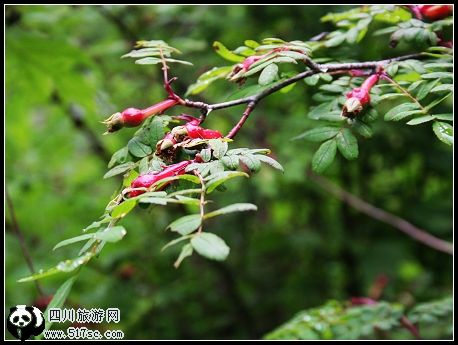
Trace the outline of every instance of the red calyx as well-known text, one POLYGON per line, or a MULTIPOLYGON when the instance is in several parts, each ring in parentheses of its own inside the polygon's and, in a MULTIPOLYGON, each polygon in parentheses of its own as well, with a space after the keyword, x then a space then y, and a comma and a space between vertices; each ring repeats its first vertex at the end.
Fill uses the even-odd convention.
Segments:
POLYGON ((186 134, 189 138, 194 139, 211 139, 222 138, 222 134, 217 130, 205 129, 200 126, 200 120, 189 115, 184 114, 175 118, 183 120, 187 122, 184 126, 178 128, 174 131, 172 133, 182 134, 186 134))
POLYGON ((451 5, 418 5, 417 7, 422 16, 427 19, 433 21, 439 20, 447 17, 453 14, 453 6, 451 5))
MULTIPOLYGON (((163 171, 147 174, 145 174, 138 177, 131 183, 131 188, 148 188, 157 182, 165 178, 183 174, 185 173, 185 168, 190 164, 194 162, 194 160, 190 160, 184 161, 174 164, 167 166, 163 171)), ((129 197, 135 197, 146 192, 142 190, 134 190, 129 193, 129 197)))
POLYGON ((188 136, 192 139, 213 139, 222 138, 222 134, 218 131, 217 130, 205 129, 199 126, 189 123, 187 123, 184 127, 186 128, 188 136))
POLYGON ((103 122, 108 128, 107 132, 109 133, 114 132, 124 127, 137 127, 147 118, 163 112, 179 103, 177 100, 170 98, 158 103, 151 106, 143 110, 135 108, 128 108, 121 112, 116 113, 111 116, 103 122))
POLYGON ((346 101, 343 107, 341 115, 344 117, 352 118, 359 114, 363 109, 370 101, 370 91, 373 86, 377 83, 380 77, 379 74, 373 74, 364 81, 360 88, 356 88, 349 92, 346 96, 346 101))

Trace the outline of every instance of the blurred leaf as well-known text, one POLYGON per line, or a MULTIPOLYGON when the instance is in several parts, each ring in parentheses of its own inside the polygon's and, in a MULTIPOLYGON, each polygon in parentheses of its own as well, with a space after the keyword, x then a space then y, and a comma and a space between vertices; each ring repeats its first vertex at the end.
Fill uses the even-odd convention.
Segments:
POLYGON ((237 55, 233 53, 224 46, 221 42, 216 41, 213 43, 213 47, 217 54, 224 58, 225 59, 232 62, 242 62, 245 58, 241 56, 237 55))
POLYGON ((189 243, 183 246, 179 256, 177 260, 175 261, 174 266, 176 268, 178 268, 183 260, 187 257, 191 256, 193 252, 193 248, 191 244, 189 243))
POLYGON ((315 153, 312 160, 312 169, 319 173, 323 172, 333 161, 335 157, 337 145, 335 140, 331 139, 323 143, 315 153))
POLYGON ((206 219, 225 214, 236 212, 252 211, 256 211, 257 210, 257 206, 253 204, 245 203, 236 203, 219 209, 205 214, 204 219, 206 219))
POLYGON ((280 163, 279 163, 274 159, 268 156, 262 155, 256 155, 256 158, 262 162, 263 162, 274 168, 283 172, 284 172, 284 169, 280 163))
POLYGON ((136 165, 132 162, 127 162, 114 167, 105 174, 103 178, 105 179, 108 178, 124 173, 129 170, 133 168, 136 165))
POLYGON ((209 142, 208 142, 213 151, 213 156, 218 159, 221 159, 226 153, 228 149, 228 144, 227 142, 220 139, 210 139, 209 142))
POLYGON ((418 109, 420 108, 419 107, 417 103, 403 103, 393 108, 389 111, 386 113, 384 117, 385 121, 398 121, 402 119, 415 114, 419 114, 423 113, 423 111, 418 109))
POLYGON ((43 317, 45 321, 45 330, 49 330, 54 322, 49 322, 49 313, 50 309, 59 308, 61 310, 64 304, 67 299, 72 287, 78 276, 74 275, 68 279, 58 288, 43 314, 43 317))
POLYGON ((264 86, 269 84, 273 82, 278 76, 278 66, 274 63, 268 65, 264 68, 259 76, 258 80, 258 84, 264 86))
POLYGON ((244 164, 250 171, 255 172, 259 171, 261 166, 260 160, 258 159, 257 155, 249 154, 245 154, 247 155, 241 155, 240 158, 240 162, 244 164))
POLYGON ((334 137, 339 133, 340 129, 341 128, 333 127, 317 127, 319 128, 314 128, 303 133, 293 138, 292 140, 304 139, 313 142, 319 142, 324 141, 330 139, 334 137))
POLYGON ((60 242, 54 246, 53 250, 55 250, 59 248, 64 246, 82 241, 89 239, 94 238, 94 234, 86 234, 78 236, 77 236, 60 242))
POLYGON ((221 172, 207 177, 206 188, 206 193, 210 193, 214 190, 219 186, 224 183, 230 179, 243 176, 244 177, 248 177, 247 173, 236 171, 227 171, 225 172, 221 172))
POLYGON ((433 123, 433 130, 437 137, 443 142, 448 145, 453 145, 453 128, 450 124, 443 122, 441 122, 437 121, 433 123))
POLYGON ((435 119, 435 117, 431 115, 424 115, 426 116, 421 116, 413 119, 407 122, 408 125, 416 125, 424 123, 435 119))
POLYGON ((97 240, 109 242, 113 243, 119 241, 125 236, 127 232, 123 226, 113 226, 115 227, 110 227, 102 231, 98 232, 94 234, 94 238, 97 240))
POLYGON ((136 204, 136 200, 132 199, 131 200, 127 200, 118 205, 112 210, 111 214, 113 218, 122 218, 128 214, 131 210, 135 208, 136 204))
POLYGON ((214 234, 205 232, 200 233, 195 235, 191 240, 191 244, 194 249, 199 254, 209 259, 220 261, 225 260, 229 254, 230 249, 225 242, 221 238, 214 234))
POLYGON ((359 153, 358 148, 358 143, 356 138, 351 132, 348 128, 343 128, 336 137, 336 141, 338 149, 345 158, 349 160, 356 159, 359 153))
POLYGON ((200 214, 193 214, 185 216, 179 218, 170 224, 167 228, 170 228, 171 231, 177 232, 181 235, 187 235, 198 229, 201 224, 201 221, 200 214))
POLYGON ((151 147, 141 142, 141 139, 136 136, 129 140, 129 141, 127 146, 130 153, 134 156, 140 158, 144 157, 152 153, 152 151, 151 147))

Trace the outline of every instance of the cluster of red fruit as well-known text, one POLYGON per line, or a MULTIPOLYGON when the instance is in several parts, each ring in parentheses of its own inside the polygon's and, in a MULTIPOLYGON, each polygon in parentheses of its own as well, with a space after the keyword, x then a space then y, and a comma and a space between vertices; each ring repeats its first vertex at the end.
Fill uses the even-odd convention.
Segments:
MULTIPOLYGON (((187 121, 184 125, 175 127, 165 135, 163 139, 158 142, 156 148, 156 153, 160 153, 172 147, 176 144, 186 139, 211 139, 222 138, 222 134, 218 130, 205 129, 200 126, 200 120, 189 115, 175 116, 176 119, 187 121)), ((136 127, 140 125, 149 117, 160 114, 178 104, 177 100, 170 98, 142 110, 135 108, 128 108, 121 112, 116 113, 103 122, 107 127, 108 133, 114 132, 124 127, 136 127)), ((130 187, 133 189, 129 194, 130 198, 143 194, 154 184, 166 178, 179 175, 184 174, 186 168, 189 164, 202 161, 199 155, 196 155, 195 159, 184 161, 164 167, 162 171, 149 173, 141 175, 133 180, 130 187)))

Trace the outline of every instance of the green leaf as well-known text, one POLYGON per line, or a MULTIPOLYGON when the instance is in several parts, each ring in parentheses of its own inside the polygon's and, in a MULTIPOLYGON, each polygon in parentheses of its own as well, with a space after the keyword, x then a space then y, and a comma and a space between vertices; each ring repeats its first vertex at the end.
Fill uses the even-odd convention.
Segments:
POLYGON ((105 229, 105 230, 98 232, 94 234, 94 238, 97 240, 108 242, 112 243, 120 241, 126 234, 127 233, 124 227, 122 226, 113 226, 115 227, 110 227, 105 229))
POLYGON ((418 117, 411 120, 407 122, 407 125, 416 125, 424 123, 435 119, 435 117, 431 115, 427 115, 419 117, 418 117))
POLYGON ((221 215, 237 212, 252 211, 257 211, 257 206, 253 204, 247 203, 236 203, 219 209, 205 214, 204 219, 206 219, 221 215))
POLYGON ((359 153, 358 148, 358 143, 356 138, 353 134, 348 128, 344 128, 336 137, 337 146, 342 155, 347 159, 350 160, 357 158, 359 153))
MULTIPOLYGON (((149 158, 147 157, 145 157, 141 159, 138 164, 139 168, 139 173, 142 174, 146 174, 149 170, 149 158)), ((130 185, 131 183, 123 185, 126 186, 126 187, 130 185)), ((138 177, 138 172, 137 175, 138 177)))
POLYGON ((319 87, 320 90, 327 91, 332 93, 336 93, 340 94, 344 92, 347 89, 339 85, 333 84, 324 84, 319 87))
POLYGON ((437 121, 433 123, 433 130, 437 137, 443 142, 448 145, 453 145, 453 128, 450 124, 443 122, 441 122, 437 121))
MULTIPOLYGON (((170 182, 172 181, 181 180, 189 181, 195 184, 200 184, 200 181, 198 177, 194 175, 188 174, 184 174, 180 175, 172 176, 165 178, 164 178, 154 183, 153 184, 152 186, 158 189, 162 188, 164 186, 170 182)), ((207 164, 209 163, 205 163, 203 164, 207 164)))
POLYGON ((124 147, 114 153, 111 158, 108 164, 108 168, 112 168, 116 163, 125 163, 128 155, 128 151, 127 147, 124 147))
POLYGON ((227 172, 222 172, 209 176, 212 179, 208 179, 206 185, 206 192, 209 194, 219 186, 228 180, 237 177, 249 177, 246 173, 237 171, 225 171, 227 172))
POLYGON ((434 63, 428 63, 423 66, 428 69, 438 68, 442 69, 443 68, 448 68, 452 69, 453 67, 453 63, 449 62, 438 62, 434 63))
POLYGON ((433 72, 431 73, 427 73, 422 75, 422 78, 425 79, 444 79, 442 78, 452 79, 453 77, 453 73, 449 72, 433 72))
POLYGON ((434 93, 437 92, 442 92, 446 91, 453 92, 453 84, 443 84, 435 87, 430 91, 434 93))
POLYGON ((59 262, 56 267, 59 271, 64 272, 70 272, 87 263, 95 254, 91 252, 88 252, 74 259, 66 260, 59 262))
POLYGON ((371 138, 373 134, 372 128, 370 126, 359 120, 356 120, 353 124, 353 128, 355 129, 358 134, 365 138, 371 138))
POLYGON ((291 139, 293 140, 304 139, 313 142, 319 142, 324 141, 330 139, 334 137, 339 133, 340 129, 336 127, 318 127, 320 128, 315 128, 307 131, 291 139))
POLYGON ((198 229, 201 224, 201 221, 200 214, 190 214, 192 215, 187 215, 179 218, 171 223, 167 228, 170 228, 171 231, 177 232, 182 235, 187 235, 193 232, 198 229))
POLYGON ((114 218, 122 218, 128 214, 136 205, 136 200, 131 199, 129 200, 123 201, 122 203, 118 205, 112 210, 111 215, 114 218))
POLYGON ((335 47, 339 45, 345 41, 346 37, 346 35, 342 33, 338 33, 340 34, 336 35, 325 42, 325 46, 328 47, 335 47))
POLYGON ((194 235, 186 235, 188 236, 183 236, 173 240, 167 243, 167 244, 162 247, 161 251, 163 251, 168 248, 172 246, 185 240, 189 239, 194 235))
POLYGON ((135 61, 136 64, 144 65, 157 64, 162 63, 162 60, 159 58, 150 57, 146 57, 135 61))
POLYGON ((130 153, 134 156, 140 158, 142 158, 152 153, 152 151, 151 147, 143 143, 139 137, 136 136, 129 140, 129 141, 127 146, 130 153))
POLYGON ((72 287, 78 276, 74 275, 68 279, 58 288, 53 297, 49 303, 43 315, 45 322, 45 330, 49 330, 52 327, 53 323, 48 321, 49 319, 48 315, 50 309, 58 308, 62 308, 70 292, 72 287))
POLYGON ((314 75, 313 75, 304 79, 304 81, 307 85, 312 86, 316 85, 318 82, 320 78, 321 77, 317 74, 316 74, 314 75))
POLYGON ((130 170, 128 174, 124 177, 123 182, 123 187, 127 187, 131 185, 132 181, 139 176, 139 174, 138 172, 134 170, 130 170))
POLYGON ((286 86, 279 90, 280 93, 284 94, 288 93, 295 87, 296 83, 291 83, 293 84, 290 84, 286 86))
POLYGON ((194 249, 199 254, 205 257, 213 260, 222 261, 226 259, 229 254, 230 249, 225 242, 221 238, 216 235, 211 233, 202 232, 195 235, 191 240, 191 244, 194 249))
POLYGON ((435 106, 439 104, 453 94, 451 93, 446 94, 446 95, 439 99, 437 99, 432 102, 425 107, 424 107, 426 111, 428 111, 435 107, 435 106))
POLYGON ((257 157, 257 155, 247 154, 245 155, 240 156, 240 162, 244 164, 250 171, 255 172, 259 171, 261 166, 260 160, 257 157))
POLYGON ((224 46, 221 42, 215 41, 213 44, 213 48, 215 49, 216 53, 225 59, 232 62, 242 62, 245 58, 241 56, 237 55, 233 53, 224 46))
POLYGON ((262 155, 256 155, 257 159, 258 159, 262 162, 267 164, 272 167, 283 172, 284 172, 284 170, 281 164, 279 163, 274 159, 268 156, 262 155))
POLYGON ((55 250, 61 247, 69 245, 75 243, 93 238, 94 238, 94 234, 85 234, 83 235, 77 236, 60 242, 55 245, 53 249, 54 250, 55 250))
POLYGON ((423 84, 418 91, 416 95, 417 100, 419 101, 425 98, 437 84, 440 81, 437 79, 433 81, 428 83, 423 84))
POLYGON ((232 68, 232 66, 225 66, 221 67, 215 67, 204 73, 198 77, 198 81, 207 81, 212 80, 215 78, 224 78, 231 72, 232 68))
POLYGON ((210 161, 212 156, 210 147, 206 149, 202 149, 200 153, 200 155, 202 159, 204 162, 208 162, 210 161))
POLYGON ((186 65, 188 65, 192 66, 193 64, 190 62, 182 60, 174 59, 170 58, 166 58, 165 61, 167 62, 178 63, 186 65))
POLYGON ((269 84, 273 82, 278 76, 278 67, 275 63, 271 63, 264 68, 260 74, 258 80, 258 84, 264 86, 269 84))
POLYGON ((253 64, 250 68, 243 76, 247 77, 255 74, 262 70, 269 65, 273 63, 290 63, 297 64, 296 60, 293 59, 285 56, 280 56, 278 57, 268 57, 264 59, 260 60, 253 64))
POLYGON ((193 248, 191 244, 189 243, 183 246, 178 258, 177 259, 174 264, 174 268, 178 268, 182 261, 187 257, 191 256, 193 252, 193 248))
POLYGON ((105 179, 124 173, 129 170, 134 168, 135 166, 136 165, 132 162, 128 162, 116 166, 108 171, 103 177, 105 179))
POLYGON ((221 159, 226 153, 228 149, 228 144, 227 142, 220 139, 212 139, 208 142, 213 151, 213 156, 218 159, 221 159))
POLYGON ((449 121, 453 121, 453 114, 449 113, 447 114, 437 114, 433 115, 435 119, 449 121))
POLYGON ((152 147, 156 147, 157 142, 162 139, 163 139, 165 132, 165 127, 163 121, 156 117, 148 126, 147 128, 149 136, 149 145, 152 147))
POLYGON ((397 121, 405 117, 407 116, 403 116, 404 113, 415 110, 418 110, 419 108, 418 104, 414 103, 403 103, 393 108, 389 111, 386 113, 384 117, 385 121, 397 121))
POLYGON ((330 166, 334 159, 335 158, 337 145, 335 140, 331 139, 323 143, 319 148, 314 155, 312 159, 312 169, 319 173, 323 172, 329 166, 330 166))
POLYGON ((225 166, 230 169, 237 169, 239 166, 239 158, 241 158, 237 155, 229 155, 222 157, 222 159, 221 160, 225 166))
POLYGON ((167 205, 169 199, 157 197, 143 197, 138 201, 141 203, 147 203, 159 205, 167 205))
POLYGON ((19 279, 17 282, 21 283, 26 282, 34 281, 40 279, 57 274, 63 272, 56 267, 54 267, 45 271, 41 270, 38 271, 38 273, 32 275, 24 278, 19 279))
POLYGON ((320 119, 321 116, 326 115, 330 113, 332 108, 332 104, 328 103, 323 103, 315 107, 310 111, 308 115, 309 117, 310 118, 315 120, 320 119))
POLYGON ((247 47, 254 49, 255 49, 261 45, 257 42, 253 40, 245 40, 244 43, 247 47))

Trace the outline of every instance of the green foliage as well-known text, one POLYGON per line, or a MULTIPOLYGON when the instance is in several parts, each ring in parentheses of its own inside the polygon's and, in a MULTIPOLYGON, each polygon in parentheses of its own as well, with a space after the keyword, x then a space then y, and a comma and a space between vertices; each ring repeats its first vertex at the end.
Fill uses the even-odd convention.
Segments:
MULTIPOLYGON (((293 319, 266 335, 265 339, 274 340, 343 340, 378 339, 381 332, 388 334, 394 330, 402 327, 401 320, 405 308, 399 304, 384 302, 379 302, 373 305, 352 306, 336 301, 329 301, 325 305, 298 313, 293 319)), ((422 321, 421 330, 429 324, 446 321, 445 317, 452 315, 452 299, 449 297, 442 300, 419 304, 408 313, 408 320, 414 324, 422 321)))

